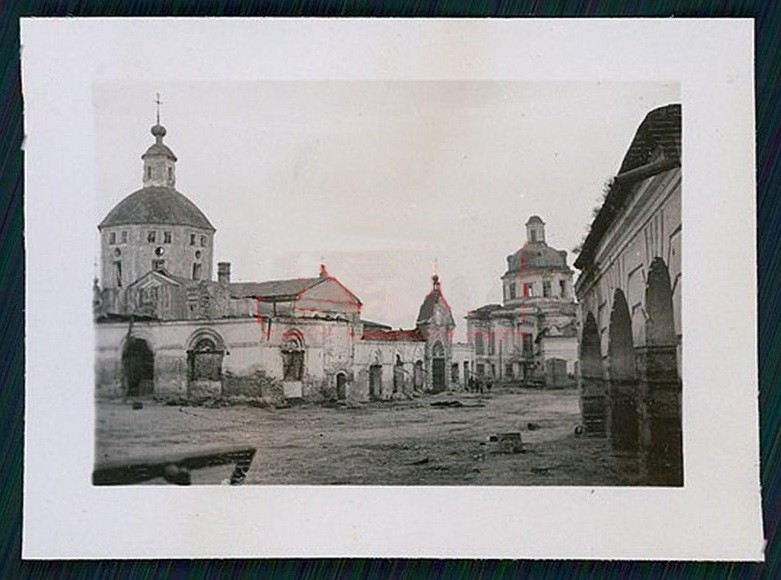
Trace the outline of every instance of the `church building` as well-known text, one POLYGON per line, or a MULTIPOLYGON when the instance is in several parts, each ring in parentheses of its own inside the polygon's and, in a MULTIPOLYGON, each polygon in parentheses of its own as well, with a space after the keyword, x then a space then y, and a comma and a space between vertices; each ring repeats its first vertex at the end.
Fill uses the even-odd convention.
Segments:
POLYGON ((575 364, 578 358, 577 327, 577 314, 572 282, 573 272, 567 264, 567 251, 554 249, 546 243, 545 224, 539 216, 533 214, 526 223, 526 244, 507 258, 507 271, 502 275, 503 303, 486 305, 469 312, 467 316, 469 343, 474 347, 475 375, 506 382, 540 381, 544 378, 548 386, 567 386, 575 372, 575 364))
POLYGON ((431 291, 424 298, 414 328, 397 330, 361 318, 362 301, 322 265, 314 277, 254 282, 233 282, 230 262, 218 262, 216 281, 212 271, 215 227, 188 197, 176 190, 176 155, 163 141, 167 131, 158 121, 151 129, 155 141, 143 155, 143 187, 124 198, 100 221, 100 279, 93 282, 96 337, 96 389, 99 397, 199 398, 241 395, 266 399, 353 400, 385 399, 406 396, 415 391, 439 392, 454 387, 452 368, 471 356, 451 343, 455 320, 442 292, 439 276, 433 276, 431 291))

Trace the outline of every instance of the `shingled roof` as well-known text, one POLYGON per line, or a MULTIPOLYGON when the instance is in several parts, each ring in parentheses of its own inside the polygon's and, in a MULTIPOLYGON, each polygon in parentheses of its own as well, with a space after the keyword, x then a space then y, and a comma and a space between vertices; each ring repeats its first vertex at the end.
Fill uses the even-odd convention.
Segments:
POLYGON ((171 187, 155 186, 149 186, 133 192, 117 204, 107 215, 99 225, 99 229, 119 225, 133 225, 162 224, 190 226, 215 231, 214 227, 196 205, 185 196, 171 187))

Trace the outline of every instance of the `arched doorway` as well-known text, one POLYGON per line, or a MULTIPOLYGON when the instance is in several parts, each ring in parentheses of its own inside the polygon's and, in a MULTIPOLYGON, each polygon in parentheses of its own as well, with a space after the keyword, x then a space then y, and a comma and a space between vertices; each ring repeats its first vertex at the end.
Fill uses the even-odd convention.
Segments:
POLYGON ((372 364, 369 368, 369 390, 370 398, 375 399, 381 398, 382 394, 382 364, 372 364))
POLYGON ((336 375, 336 384, 337 400, 347 400, 347 378, 345 373, 341 372, 336 375))
POLYGON ((393 393, 403 391, 404 379, 404 372, 403 363, 401 359, 400 355, 396 354, 396 361, 394 365, 393 384, 393 393))
POLYGON ((224 354, 221 341, 216 337, 211 335, 198 335, 192 342, 191 347, 188 351, 188 367, 189 389, 190 395, 195 397, 217 395, 222 392, 222 366, 224 354))
POLYGON ((422 390, 424 385, 424 376, 423 363, 422 359, 415 362, 414 369, 414 388, 417 390, 422 390))
POLYGON ((620 451, 637 451, 639 438, 638 392, 636 366, 630 315, 625 296, 621 290, 615 290, 609 330, 609 346, 608 351, 610 375, 610 435, 613 448, 620 451))
POLYGON ((680 396, 681 390, 680 378, 678 374, 677 348, 678 344, 674 323, 672 288, 668 268, 662 259, 657 257, 653 260, 649 269, 645 300, 647 316, 646 323, 646 344, 643 368, 648 389, 648 400, 649 444, 652 460, 658 466, 673 472, 679 471, 682 465, 681 404, 680 396))
POLYGON ((124 379, 127 396, 131 397, 152 395, 154 391, 154 357, 151 349, 145 340, 138 338, 130 337, 127 341, 123 352, 122 361, 124 379))
POLYGON ((437 342, 433 345, 432 352, 432 390, 436 393, 444 391, 446 387, 445 364, 445 351, 441 342, 437 342))
POLYGON ((606 392, 598 327, 593 314, 588 313, 583 328, 580 344, 581 394, 582 415, 584 426, 587 434, 602 436, 606 435, 606 392))

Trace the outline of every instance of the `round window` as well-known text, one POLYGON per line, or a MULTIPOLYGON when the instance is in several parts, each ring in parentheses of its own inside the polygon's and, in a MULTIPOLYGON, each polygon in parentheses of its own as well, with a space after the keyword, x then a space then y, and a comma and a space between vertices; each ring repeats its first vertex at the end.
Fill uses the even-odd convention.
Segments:
POLYGON ((198 259, 202 258, 201 257, 201 251, 199 250, 195 252, 195 257, 198 259))

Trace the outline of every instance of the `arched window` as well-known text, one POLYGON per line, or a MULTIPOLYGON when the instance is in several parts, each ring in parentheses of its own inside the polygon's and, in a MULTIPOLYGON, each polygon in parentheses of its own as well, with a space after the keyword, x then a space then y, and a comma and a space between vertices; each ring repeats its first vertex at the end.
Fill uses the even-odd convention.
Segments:
POLYGON ((188 354, 190 365, 190 379, 193 381, 219 381, 221 377, 222 365, 224 352, 218 345, 214 338, 207 336, 203 336, 196 340, 188 354))
POLYGON ((304 370, 305 357, 303 337, 300 331, 292 330, 285 333, 284 340, 281 348, 283 360, 283 380, 295 382, 303 380, 304 370))

